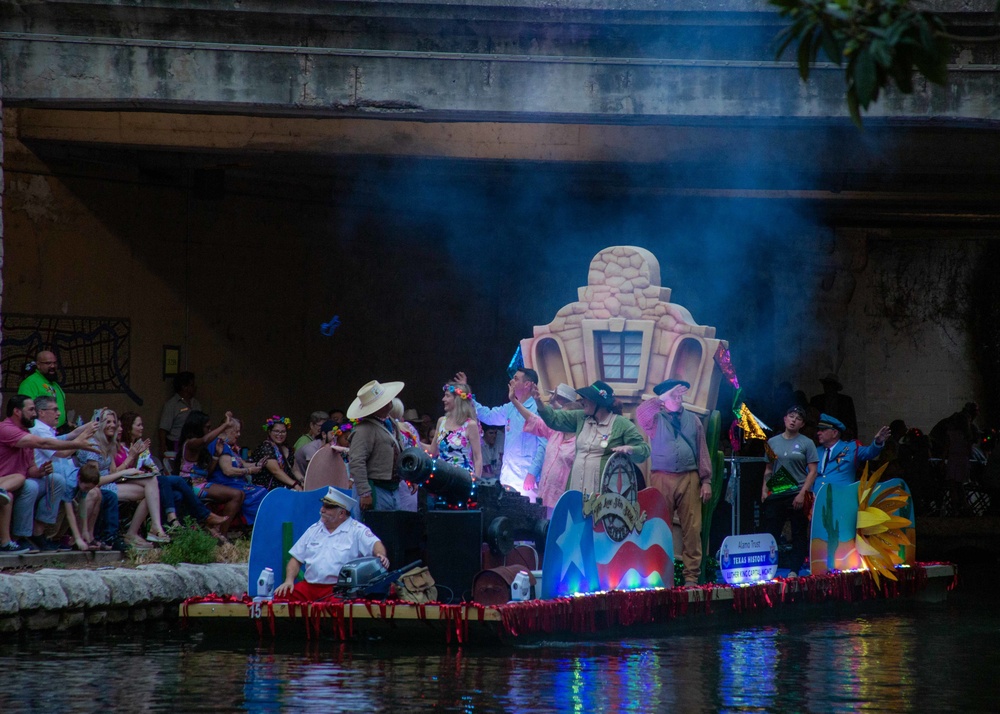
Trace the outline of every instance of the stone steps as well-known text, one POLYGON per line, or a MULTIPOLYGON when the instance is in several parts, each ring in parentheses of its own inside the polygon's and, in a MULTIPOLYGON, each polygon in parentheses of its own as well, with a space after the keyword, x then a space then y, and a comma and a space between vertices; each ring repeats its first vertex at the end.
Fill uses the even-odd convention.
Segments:
POLYGON ((58 568, 44 568, 35 572, 0 573, 0 633, 53 630, 62 631, 82 627, 143 621, 176 615, 178 605, 187 598, 204 596, 211 593, 241 595, 247 590, 247 564, 219 564, 197 565, 183 563, 177 566, 158 564, 143 565, 136 568, 109 568, 69 570, 58 568))
POLYGON ((70 568, 114 566, 124 560, 124 554, 117 551, 87 552, 71 551, 69 552, 53 552, 33 554, 4 555, 0 556, 0 571, 6 571, 24 569, 34 569, 46 567, 59 568, 70 568))

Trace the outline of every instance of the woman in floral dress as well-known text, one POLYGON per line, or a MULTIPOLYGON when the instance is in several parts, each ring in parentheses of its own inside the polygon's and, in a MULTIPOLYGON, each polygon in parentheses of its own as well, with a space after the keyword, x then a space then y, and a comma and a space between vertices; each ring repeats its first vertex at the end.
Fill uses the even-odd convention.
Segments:
POLYGON ((444 385, 442 401, 446 415, 439 420, 434 440, 427 448, 430 455, 457 465, 470 471, 474 478, 480 478, 482 471, 482 457, 480 428, 472 401, 472 396, 466 384, 452 382, 444 385))
POLYGON ((278 415, 273 415, 267 419, 263 427, 267 435, 266 439, 258 446, 250 456, 250 461, 263 465, 261 471, 253 476, 253 482, 270 490, 280 487, 301 491, 303 486, 304 474, 300 477, 294 471, 294 453, 286 444, 288 432, 291 423, 289 418, 278 415))

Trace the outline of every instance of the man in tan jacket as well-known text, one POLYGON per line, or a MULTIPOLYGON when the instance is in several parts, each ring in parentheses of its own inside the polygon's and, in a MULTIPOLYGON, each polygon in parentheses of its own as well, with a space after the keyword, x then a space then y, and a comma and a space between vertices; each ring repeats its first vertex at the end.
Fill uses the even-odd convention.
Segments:
POLYGON ((383 384, 373 380, 362 387, 347 412, 347 418, 361 420, 353 430, 349 452, 350 475, 354 481, 361 508, 385 511, 401 510, 399 488, 404 488, 396 468, 397 461, 402 449, 402 442, 396 425, 388 416, 392 406, 392 399, 398 395, 404 386, 404 382, 391 382, 383 384))

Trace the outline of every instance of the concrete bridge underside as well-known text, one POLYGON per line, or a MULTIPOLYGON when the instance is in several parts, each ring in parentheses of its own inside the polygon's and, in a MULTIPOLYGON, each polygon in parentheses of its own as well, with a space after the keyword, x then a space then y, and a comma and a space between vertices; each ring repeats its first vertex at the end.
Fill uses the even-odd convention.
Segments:
MULTIPOLYGON (((934 88, 920 82, 914 95, 889 94, 870 113, 867 133, 859 134, 846 120, 841 69, 823 64, 808 85, 800 83, 793 62, 773 62, 773 39, 782 26, 775 12, 761 0, 729 0, 711 3, 652 0, 561 2, 332 2, 317 0, 170 3, 111 0, 11 1, 0 7, 0 55, 3 100, 21 141, 45 154, 69 145, 186 153, 192 169, 227 170, 245 161, 308 165, 311 172, 330 173, 329 157, 426 157, 453 162, 552 162, 590 182, 615 181, 607 166, 649 167, 629 189, 821 201, 834 206, 880 202, 888 215, 916 213, 944 217, 973 214, 992 222, 991 199, 1000 180, 995 122, 1000 119, 1000 74, 995 44, 956 46, 947 88, 934 88)), ((964 33, 984 33, 991 4, 985 0, 945 16, 964 33)))

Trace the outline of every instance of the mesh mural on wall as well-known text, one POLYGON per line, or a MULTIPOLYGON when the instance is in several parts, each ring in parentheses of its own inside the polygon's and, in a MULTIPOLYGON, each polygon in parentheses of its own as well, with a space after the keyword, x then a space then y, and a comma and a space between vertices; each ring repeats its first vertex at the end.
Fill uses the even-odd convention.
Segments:
POLYGON ((109 394, 124 393, 139 406, 144 402, 129 386, 130 366, 130 322, 128 318, 58 316, 11 313, 2 316, 3 349, 0 364, 2 371, 2 387, 5 395, 14 394, 23 377, 23 368, 41 349, 51 349, 59 359, 59 382, 66 393, 109 394))

